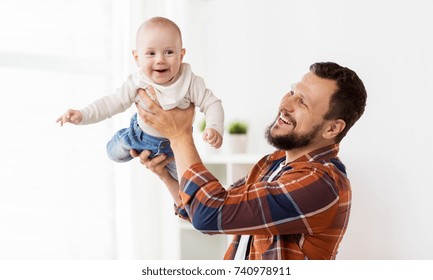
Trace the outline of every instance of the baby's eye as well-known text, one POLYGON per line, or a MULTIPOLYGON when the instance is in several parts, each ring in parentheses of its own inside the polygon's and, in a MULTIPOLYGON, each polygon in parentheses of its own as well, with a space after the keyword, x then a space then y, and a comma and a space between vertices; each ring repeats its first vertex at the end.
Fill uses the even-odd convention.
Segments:
POLYGON ((174 53, 174 51, 172 50, 166 50, 165 53, 165 55, 173 55, 174 53))
POLYGON ((151 51, 147 52, 144 54, 147 56, 154 56, 155 54, 155 52, 151 51))

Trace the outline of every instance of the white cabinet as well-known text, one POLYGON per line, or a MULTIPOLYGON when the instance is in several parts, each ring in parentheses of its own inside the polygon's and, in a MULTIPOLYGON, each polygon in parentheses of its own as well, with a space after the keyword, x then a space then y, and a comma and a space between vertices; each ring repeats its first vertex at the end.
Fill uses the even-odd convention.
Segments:
MULTIPOLYGON (((162 232, 163 244, 163 259, 169 259, 173 260, 177 259, 192 260, 207 259, 209 260, 214 259, 218 260, 222 259, 232 237, 228 235, 207 235, 200 232, 193 228, 191 224, 178 218, 174 217, 172 213, 162 218, 163 226, 162 232)), ((202 160, 209 171, 213 173, 223 186, 228 186, 237 180, 245 176, 251 168, 263 155, 247 154, 209 154, 202 156, 202 160)), ((171 200, 163 207, 170 207, 171 200)))

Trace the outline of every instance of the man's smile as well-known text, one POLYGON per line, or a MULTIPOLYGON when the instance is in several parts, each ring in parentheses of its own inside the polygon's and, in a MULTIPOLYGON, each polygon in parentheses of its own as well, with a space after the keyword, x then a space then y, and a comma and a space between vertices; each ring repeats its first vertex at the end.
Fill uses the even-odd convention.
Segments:
POLYGON ((277 120, 277 125, 281 126, 285 126, 287 125, 295 127, 294 126, 295 122, 288 116, 285 115, 281 112, 277 120))

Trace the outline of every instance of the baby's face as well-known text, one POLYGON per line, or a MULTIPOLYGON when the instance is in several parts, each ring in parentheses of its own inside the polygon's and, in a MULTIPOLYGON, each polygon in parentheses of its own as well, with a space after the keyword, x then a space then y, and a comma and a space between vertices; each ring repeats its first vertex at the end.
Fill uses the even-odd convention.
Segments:
POLYGON ((170 84, 178 78, 178 75, 185 51, 182 47, 180 35, 173 29, 167 26, 153 26, 143 27, 137 39, 137 50, 133 51, 134 58, 145 75, 157 84, 164 85, 170 84))

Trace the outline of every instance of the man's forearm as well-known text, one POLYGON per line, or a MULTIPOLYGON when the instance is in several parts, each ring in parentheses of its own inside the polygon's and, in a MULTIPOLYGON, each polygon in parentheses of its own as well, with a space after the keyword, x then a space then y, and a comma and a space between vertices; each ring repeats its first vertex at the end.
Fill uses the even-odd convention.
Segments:
POLYGON ((165 178, 161 177, 160 178, 165 185, 167 189, 172 197, 175 204, 178 206, 181 204, 181 200, 179 194, 179 185, 178 181, 174 179, 173 179, 170 174, 169 176, 165 178))
POLYGON ((195 146, 193 139, 192 134, 183 134, 171 140, 171 146, 174 153, 177 169, 179 180, 180 181, 183 175, 189 167, 197 163, 201 163, 202 162, 195 146))

